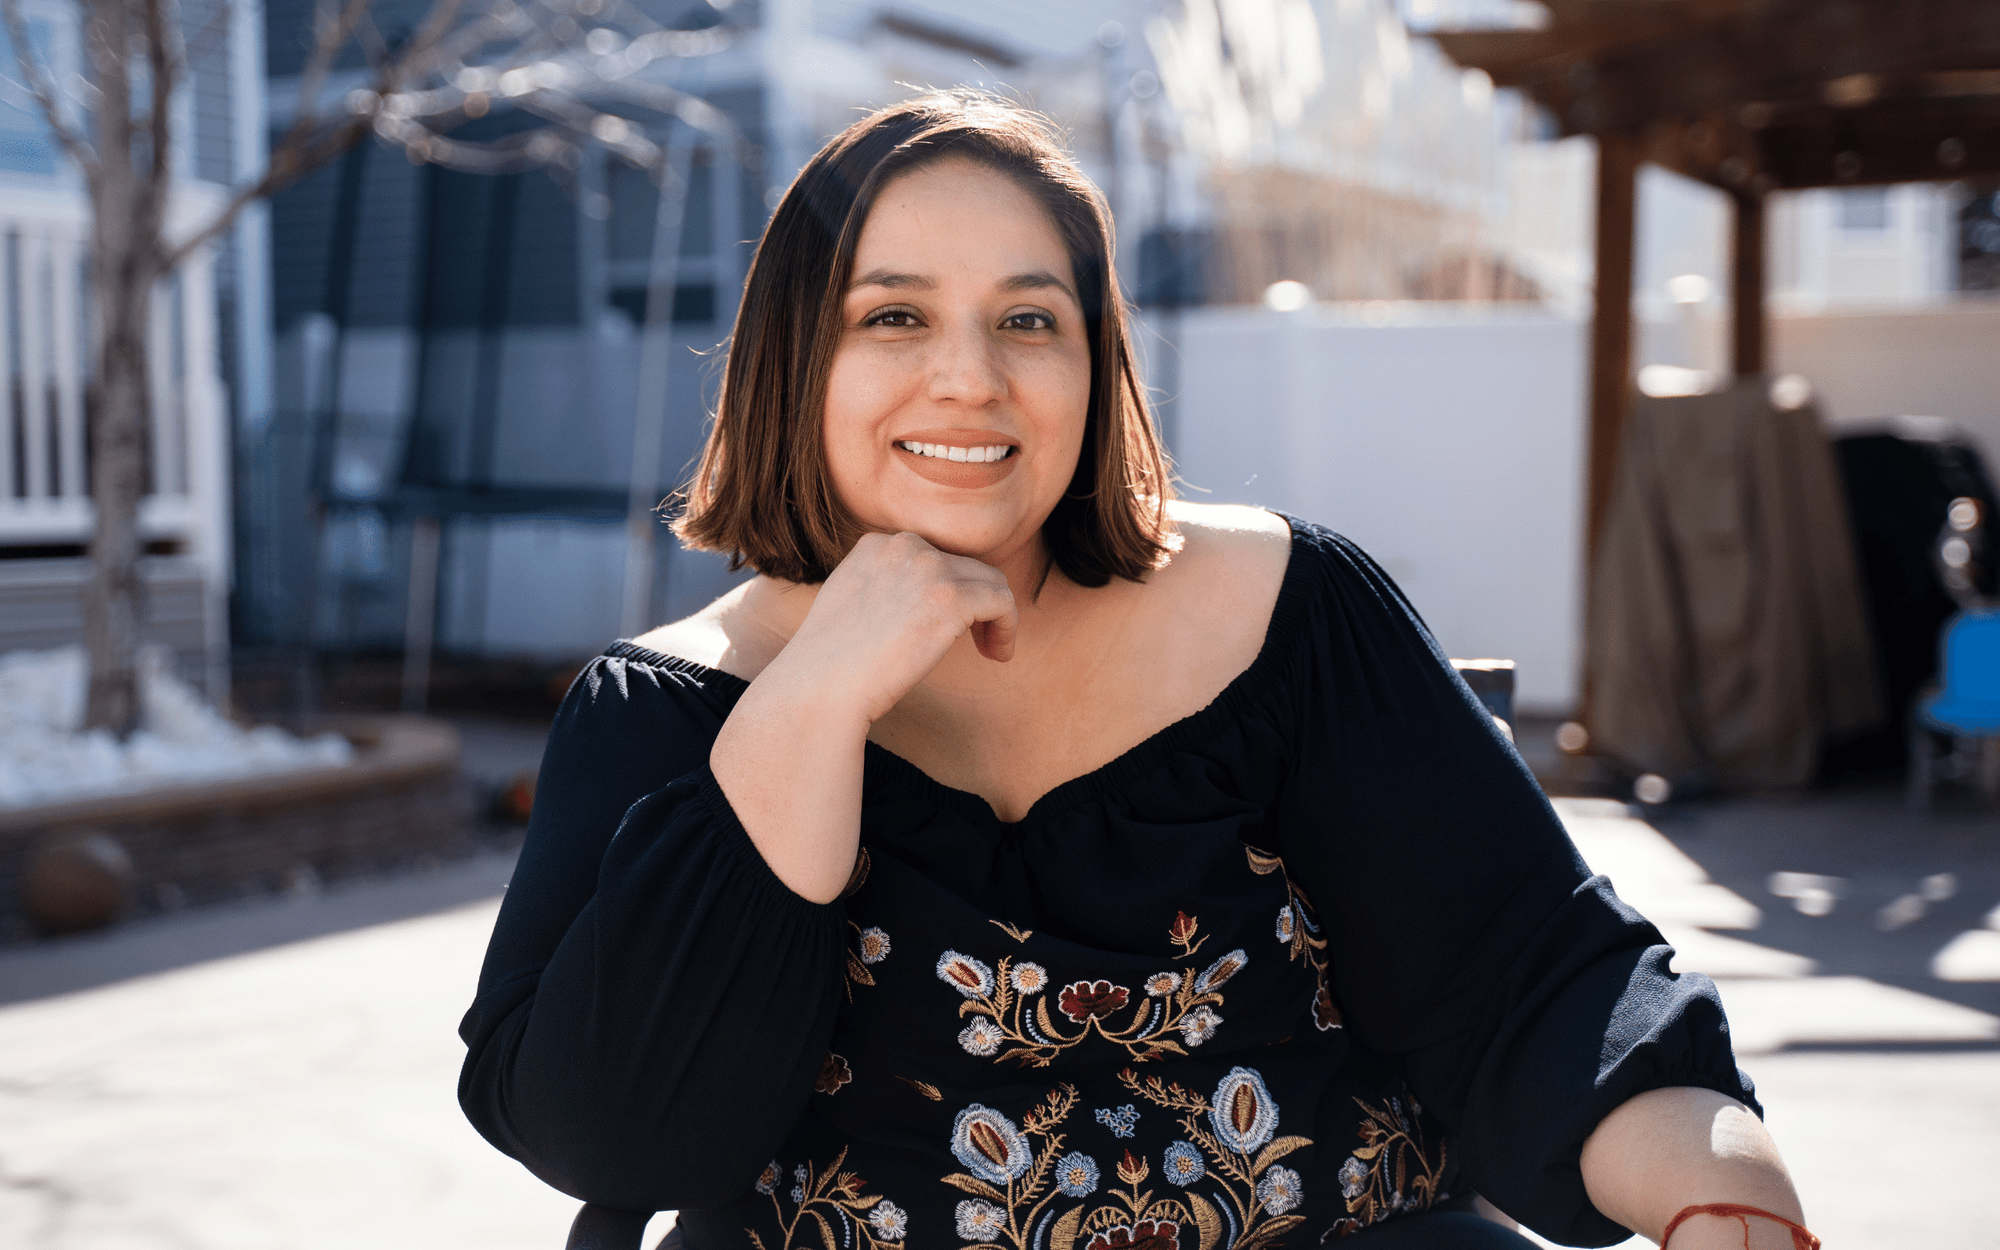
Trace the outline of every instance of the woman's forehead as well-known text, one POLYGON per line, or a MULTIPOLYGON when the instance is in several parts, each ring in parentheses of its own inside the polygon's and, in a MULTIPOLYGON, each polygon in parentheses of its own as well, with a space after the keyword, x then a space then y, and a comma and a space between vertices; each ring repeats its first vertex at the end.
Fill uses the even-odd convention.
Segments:
POLYGON ((898 176, 879 192, 857 240, 850 290, 866 285, 915 290, 933 289, 954 279, 972 278, 1020 291, 1054 286, 1070 292, 1070 258, 1053 221, 1042 204, 1011 176, 965 159, 947 158, 898 176))

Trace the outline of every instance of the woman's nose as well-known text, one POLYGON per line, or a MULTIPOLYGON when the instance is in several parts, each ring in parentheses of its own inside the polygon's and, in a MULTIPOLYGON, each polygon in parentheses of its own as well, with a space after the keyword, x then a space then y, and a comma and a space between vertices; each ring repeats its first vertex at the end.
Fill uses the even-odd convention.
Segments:
POLYGON ((1001 368, 994 345, 981 326, 974 325, 957 328, 939 337, 930 364, 928 396, 934 401, 980 406, 998 401, 1007 393, 1007 380, 1001 368))

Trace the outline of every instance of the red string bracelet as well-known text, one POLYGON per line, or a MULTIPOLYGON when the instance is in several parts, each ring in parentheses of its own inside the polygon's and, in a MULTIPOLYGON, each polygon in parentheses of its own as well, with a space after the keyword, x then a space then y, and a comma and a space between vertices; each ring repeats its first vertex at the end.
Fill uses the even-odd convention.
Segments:
POLYGON ((1821 1240, 1801 1225, 1783 1217, 1753 1206, 1729 1203, 1692 1204, 1682 1209, 1667 1223, 1660 1244, 1661 1250, 1666 1250, 1667 1243, 1677 1228, 1691 1217, 1702 1214, 1738 1218, 1744 1229, 1744 1246, 1749 1250, 1750 1231, 1747 1217, 1754 1215, 1785 1225, 1790 1231, 1795 1250, 1821 1250, 1821 1240))

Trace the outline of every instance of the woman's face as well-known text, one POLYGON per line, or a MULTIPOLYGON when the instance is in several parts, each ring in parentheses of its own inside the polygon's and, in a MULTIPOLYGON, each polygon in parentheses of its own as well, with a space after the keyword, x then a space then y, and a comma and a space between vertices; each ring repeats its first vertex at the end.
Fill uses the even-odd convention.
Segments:
POLYGON ((1045 210, 1010 178, 968 160, 946 159, 900 176, 883 188, 861 231, 842 310, 843 329, 830 372, 823 426, 828 467, 840 499, 868 530, 913 531, 940 549, 998 564, 1038 545, 1040 528, 1072 480, 1082 445, 1093 372, 1086 329, 1067 254, 1045 210))

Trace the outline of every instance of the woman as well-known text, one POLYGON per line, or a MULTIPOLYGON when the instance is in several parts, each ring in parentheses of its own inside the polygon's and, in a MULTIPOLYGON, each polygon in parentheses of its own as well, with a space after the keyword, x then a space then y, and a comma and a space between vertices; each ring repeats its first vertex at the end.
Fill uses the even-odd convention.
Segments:
MULTIPOLYGON (((1663 1229, 1689 1203, 1744 1202, 1795 1222, 1800 1208, 1732 1056, 1712 984, 1670 974, 1660 935, 1585 871, 1539 791, 1388 580, 1357 549, 1324 530, 1252 509, 1170 505, 1166 468, 1130 365, 1101 200, 1033 118, 989 97, 946 93, 861 120, 813 159, 776 210, 748 279, 715 425, 678 532, 760 574, 697 615, 609 649, 576 682, 551 734, 530 832, 467 1020, 462 1105, 487 1138, 564 1192, 613 1208, 674 1209, 688 1250, 801 1247, 1211 1250, 1316 1244, 1527 1245, 1514 1232, 1459 1211, 1473 1189, 1552 1239, 1600 1245, 1663 1229)), ((1778 1221, 1694 1215, 1673 1248, 1792 1244, 1778 1221)))

